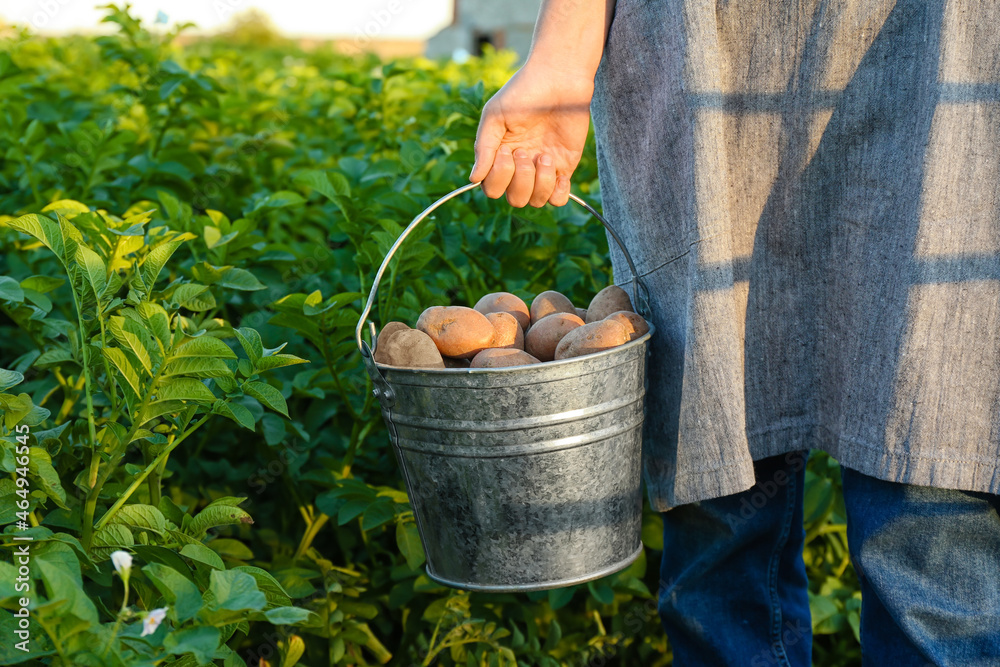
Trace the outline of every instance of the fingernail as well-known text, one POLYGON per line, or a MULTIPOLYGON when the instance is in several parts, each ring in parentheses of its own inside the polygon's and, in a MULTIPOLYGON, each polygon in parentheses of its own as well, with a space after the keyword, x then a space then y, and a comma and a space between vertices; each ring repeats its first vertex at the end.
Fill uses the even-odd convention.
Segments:
POLYGON ((470 172, 469 176, 469 180, 472 181, 473 179, 473 174, 475 173, 478 162, 475 162, 470 172))
POLYGON ((528 154, 526 150, 518 148, 514 153, 515 158, 520 159, 524 159, 528 157, 528 154))
POLYGON ((552 166, 552 158, 547 154, 543 154, 540 158, 541 165, 546 166, 552 166))

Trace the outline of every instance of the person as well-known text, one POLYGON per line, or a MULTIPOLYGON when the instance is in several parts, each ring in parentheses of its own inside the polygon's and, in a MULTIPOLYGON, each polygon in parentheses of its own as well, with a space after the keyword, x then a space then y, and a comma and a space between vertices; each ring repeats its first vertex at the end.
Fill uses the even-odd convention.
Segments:
MULTIPOLYGON (((1000 4, 957 0, 726 0, 543 0, 527 61, 483 108, 470 180, 516 207, 565 204, 593 116, 603 211, 618 227, 648 289, 653 321, 643 471, 651 506, 665 513, 659 612, 678 665, 810 665, 811 633, 802 526, 805 451, 823 449, 841 462, 850 555, 862 583, 861 646, 865 665, 1000 665, 1000 197, 1000 4)), ((616 283, 632 281, 620 252, 610 244, 616 283)))

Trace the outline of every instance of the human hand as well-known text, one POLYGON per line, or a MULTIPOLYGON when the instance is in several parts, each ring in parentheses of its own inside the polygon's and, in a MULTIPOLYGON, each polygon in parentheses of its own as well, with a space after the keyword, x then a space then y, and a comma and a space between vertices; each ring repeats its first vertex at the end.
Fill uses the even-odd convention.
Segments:
POLYGON ((551 68, 533 67, 529 61, 485 104, 477 133, 475 148, 475 164, 470 175, 470 182, 482 182, 482 189, 489 198, 498 198, 506 192, 507 201, 514 207, 532 206, 539 207, 548 202, 559 207, 567 203, 570 190, 570 179, 581 158, 589 127, 589 106, 593 91, 593 81, 585 78, 564 76, 551 68))

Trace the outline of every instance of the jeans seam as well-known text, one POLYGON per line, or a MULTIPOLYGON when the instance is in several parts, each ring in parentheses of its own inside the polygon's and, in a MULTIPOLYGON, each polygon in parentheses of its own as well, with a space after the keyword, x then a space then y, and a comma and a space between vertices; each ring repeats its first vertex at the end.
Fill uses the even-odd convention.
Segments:
POLYGON ((793 516, 797 493, 796 485, 797 481, 796 477, 792 474, 787 489, 787 501, 782 524, 782 531, 773 551, 769 565, 768 581, 769 591, 771 598, 771 625, 772 645, 780 664, 786 667, 791 667, 781 636, 781 607, 777 589, 777 577, 781 554, 790 534, 791 526, 791 520, 793 516))

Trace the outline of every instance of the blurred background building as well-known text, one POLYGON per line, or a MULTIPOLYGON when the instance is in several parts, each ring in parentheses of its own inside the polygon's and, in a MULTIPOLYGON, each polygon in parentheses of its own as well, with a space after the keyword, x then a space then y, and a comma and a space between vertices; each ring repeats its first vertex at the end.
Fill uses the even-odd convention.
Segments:
POLYGON ((522 61, 527 55, 541 0, 506 0, 502 2, 495 0, 453 0, 453 23, 428 39, 425 54, 430 58, 467 55, 480 56, 484 46, 491 45, 496 48, 515 51, 522 61))

